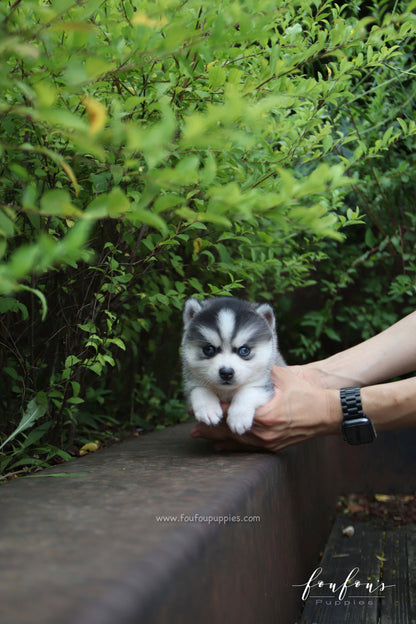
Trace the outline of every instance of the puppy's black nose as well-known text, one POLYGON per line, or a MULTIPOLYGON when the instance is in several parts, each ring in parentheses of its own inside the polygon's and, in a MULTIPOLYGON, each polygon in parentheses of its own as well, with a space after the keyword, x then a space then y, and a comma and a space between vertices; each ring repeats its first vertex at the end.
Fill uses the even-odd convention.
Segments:
POLYGON ((226 367, 223 367, 219 369, 219 374, 222 380, 227 381, 231 381, 234 376, 234 369, 226 367))

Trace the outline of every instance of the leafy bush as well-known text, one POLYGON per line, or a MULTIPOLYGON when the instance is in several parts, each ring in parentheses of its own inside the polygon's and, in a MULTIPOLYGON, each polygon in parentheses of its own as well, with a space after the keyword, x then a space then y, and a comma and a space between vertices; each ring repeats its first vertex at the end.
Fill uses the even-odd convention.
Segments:
POLYGON ((341 7, 329 1, 293 0, 278 6, 269 0, 211 3, 201 0, 81 0, 22 1, 0 5, 0 152, 1 156, 0 257, 1 364, 2 368, 0 470, 10 471, 66 457, 88 439, 106 437, 122 426, 146 428, 185 419, 177 369, 181 309, 186 296, 237 293, 275 301, 288 359, 313 357, 368 335, 387 324, 415 301, 413 188, 414 170, 414 85, 415 3, 356 3, 341 7))

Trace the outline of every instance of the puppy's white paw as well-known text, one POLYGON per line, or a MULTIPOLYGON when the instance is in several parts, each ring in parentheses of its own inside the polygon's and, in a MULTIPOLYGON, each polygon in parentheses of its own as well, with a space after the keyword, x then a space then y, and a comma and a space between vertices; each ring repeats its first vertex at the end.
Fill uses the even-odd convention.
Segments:
POLYGON ((208 425, 217 425, 221 420, 223 416, 222 408, 219 404, 217 405, 210 404, 201 406, 194 410, 195 419, 208 425))
POLYGON ((242 435, 251 428, 253 421, 254 416, 254 412, 249 411, 241 409, 236 409, 231 406, 228 411, 227 422, 230 429, 235 433, 242 435))

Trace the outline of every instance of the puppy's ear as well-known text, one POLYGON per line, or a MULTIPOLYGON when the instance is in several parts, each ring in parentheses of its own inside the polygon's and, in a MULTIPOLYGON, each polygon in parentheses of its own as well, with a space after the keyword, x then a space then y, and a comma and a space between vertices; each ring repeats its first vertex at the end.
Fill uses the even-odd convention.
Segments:
POLYGON ((184 326, 187 327, 196 314, 202 309, 202 304, 198 300, 194 298, 190 298, 185 301, 184 309, 183 314, 183 318, 184 326))
POLYGON ((276 322, 274 312, 272 306, 266 303, 259 305, 256 310, 258 314, 260 314, 266 321, 272 330, 276 328, 276 322))

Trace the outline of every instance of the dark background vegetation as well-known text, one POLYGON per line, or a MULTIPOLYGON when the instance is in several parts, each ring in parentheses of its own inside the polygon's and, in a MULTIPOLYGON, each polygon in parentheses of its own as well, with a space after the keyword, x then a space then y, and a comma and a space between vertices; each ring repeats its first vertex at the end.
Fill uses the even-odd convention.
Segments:
POLYGON ((415 308, 416 291, 415 136, 415 2, 353 2, 343 6, 320 0, 213 2, 190 0, 84 0, 16 1, 0 5, 0 472, 8 474, 71 458, 85 442, 110 440, 124 432, 166 426, 187 418, 181 390, 179 359, 181 312, 185 297, 230 294, 273 303, 278 318, 282 351, 290 364, 324 357, 372 336, 415 308))

